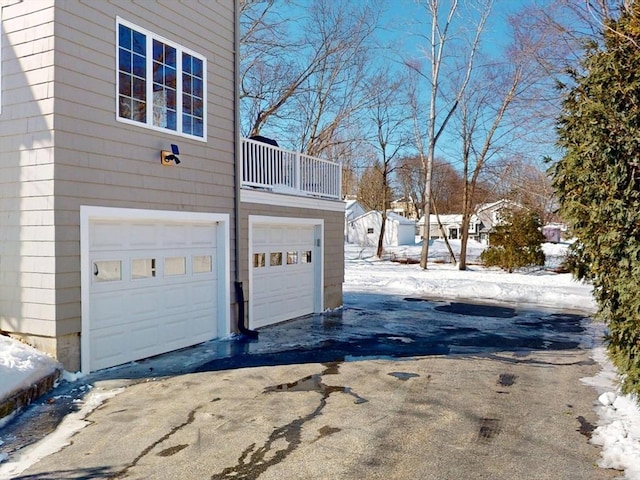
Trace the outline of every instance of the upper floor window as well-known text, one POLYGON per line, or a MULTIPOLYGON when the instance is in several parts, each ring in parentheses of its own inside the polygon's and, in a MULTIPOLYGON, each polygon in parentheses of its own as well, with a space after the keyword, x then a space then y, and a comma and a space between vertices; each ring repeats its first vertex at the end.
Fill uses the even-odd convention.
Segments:
POLYGON ((117 23, 118 34, 117 57, 118 72, 117 81, 118 103, 118 119, 125 122, 145 125, 151 128, 174 132, 202 139, 206 138, 206 59, 201 56, 163 38, 118 18, 117 23))

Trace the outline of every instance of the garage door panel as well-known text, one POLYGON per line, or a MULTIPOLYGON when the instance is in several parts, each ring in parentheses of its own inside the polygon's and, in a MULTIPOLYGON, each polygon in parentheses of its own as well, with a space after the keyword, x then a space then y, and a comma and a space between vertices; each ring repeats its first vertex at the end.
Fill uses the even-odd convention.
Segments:
POLYGON ((163 234, 160 240, 163 247, 174 247, 183 248, 187 247, 188 243, 188 229, 183 228, 182 226, 174 225, 165 225, 162 230, 163 234))
POLYGON ((89 324, 90 368, 95 370, 174 350, 215 338, 217 334, 218 291, 217 272, 218 257, 216 250, 218 231, 215 223, 203 223, 124 221, 95 222, 91 220, 89 224, 89 253, 91 269, 95 260, 108 259, 121 262, 121 279, 113 281, 100 281, 92 274, 90 283, 89 324))
POLYGON ((210 329, 210 322, 217 322, 215 311, 209 310, 204 312, 199 312, 191 316, 188 323, 190 331, 190 335, 200 341, 205 341, 209 339, 207 336, 210 329))
POLYGON ((124 223, 119 226, 120 233, 127 240, 123 247, 127 248, 154 248, 158 243, 158 232, 156 224, 135 224, 130 226, 124 223))
POLYGON ((198 310, 206 306, 210 308, 215 308, 215 303, 212 299, 212 292, 217 292, 217 282, 204 285, 200 284, 194 285, 190 292, 191 296, 190 301, 194 307, 198 310))
POLYGON ((117 360, 123 357, 123 349, 126 344, 127 332, 121 329, 110 329, 107 331, 101 332, 100 336, 94 336, 90 343, 91 353, 96 369, 103 368, 117 364, 117 360))
POLYGON ((314 263, 303 263, 307 252, 314 250, 315 236, 315 226, 284 224, 280 225, 275 224, 256 224, 252 226, 252 253, 257 254, 264 253, 266 258, 265 266, 252 266, 251 295, 251 327, 256 328, 312 313, 314 309, 316 289, 314 263), (272 253, 281 253, 281 264, 272 265, 272 253))
POLYGON ((122 232, 117 228, 119 224, 100 222, 95 222, 90 226, 89 235, 91 240, 90 245, 91 250, 95 251, 102 250, 111 250, 120 248, 123 241, 122 236, 122 232))
POLYGON ((181 311, 188 307, 188 293, 185 288, 164 288, 162 291, 162 298, 164 301, 164 307, 168 310, 172 310, 172 309, 181 311))
POLYGON ((97 329, 102 328, 105 326, 116 325, 119 323, 126 323, 125 302, 112 302, 113 295, 109 293, 104 294, 97 294, 92 297, 91 302, 91 309, 90 311, 92 323, 92 329, 97 329), (122 320, 118 323, 118 319, 122 320))
POLYGON ((216 227, 208 225, 195 225, 191 230, 191 246, 198 247, 202 247, 215 248, 217 243, 216 227))

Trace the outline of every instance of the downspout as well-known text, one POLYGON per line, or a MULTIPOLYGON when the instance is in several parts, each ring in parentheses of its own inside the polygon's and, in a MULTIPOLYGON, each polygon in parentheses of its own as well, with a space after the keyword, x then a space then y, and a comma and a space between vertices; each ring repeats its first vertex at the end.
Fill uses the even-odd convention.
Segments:
POLYGON ((239 0, 234 0, 234 113, 234 133, 235 137, 234 148, 235 172, 235 190, 234 201, 235 213, 234 217, 235 237, 235 260, 234 264, 235 272, 234 279, 235 297, 237 305, 237 329, 243 335, 253 338, 258 338, 258 332, 248 328, 245 323, 245 303, 243 283, 241 279, 240 261, 241 257, 241 216, 240 211, 241 203, 240 199, 241 191, 241 176, 242 172, 241 167, 242 157, 240 129, 240 111, 239 90, 240 74, 239 76, 240 58, 240 27, 239 0))

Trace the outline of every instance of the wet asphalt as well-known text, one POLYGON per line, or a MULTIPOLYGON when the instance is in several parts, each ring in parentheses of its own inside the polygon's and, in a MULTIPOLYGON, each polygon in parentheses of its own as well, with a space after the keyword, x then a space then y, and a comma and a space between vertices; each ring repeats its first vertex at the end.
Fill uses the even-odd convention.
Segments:
POLYGON ((585 314, 567 312, 559 313, 537 309, 518 308, 509 306, 439 301, 410 297, 369 294, 352 294, 359 305, 366 304, 368 308, 345 308, 265 328, 260 331, 258 340, 242 337, 220 346, 226 350, 217 352, 216 357, 197 367, 194 371, 211 371, 235 368, 302 363, 315 363, 383 358, 387 359, 431 355, 476 355, 487 354, 507 349, 525 355, 531 351, 560 350, 578 348, 585 339, 585 322, 590 321, 585 314))
MULTIPOLYGON (((31 406, 14 421, 0 430, 0 437, 4 442, 0 450, 13 455, 51 432, 67 414, 78 409, 85 394, 98 384, 133 386, 196 374, 231 371, 237 376, 245 369, 280 366, 289 369, 295 367, 311 373, 264 386, 263 393, 302 392, 320 395, 321 403, 312 412, 315 420, 332 394, 341 393, 355 404, 368 402, 367 398, 349 385, 332 385, 326 379, 351 362, 393 362, 434 356, 460 359, 477 358, 491 359, 509 352, 509 360, 501 359, 501 363, 526 364, 547 353, 555 355, 578 355, 571 364, 579 367, 596 368, 588 353, 594 341, 587 314, 577 312, 552 312, 533 308, 440 301, 421 298, 361 293, 346 293, 344 308, 302 318, 261 329, 257 339, 239 336, 210 342, 177 352, 94 373, 75 382, 64 382, 53 391, 31 406), (322 369, 313 368, 321 363, 322 369)), ((408 385, 427 375, 392 367, 385 375, 408 385)), ((496 386, 507 391, 524 373, 497 372, 496 386)), ((479 435, 493 436, 500 427, 489 417, 480 420, 479 435)), ((252 474, 239 475, 239 471, 227 471, 228 475, 214 478, 258 478, 252 474)), ((333 435, 337 426, 327 426, 319 431, 320 437, 333 435)), ((593 429, 585 413, 578 428, 593 429)), ((312 420, 302 414, 297 417, 300 425, 312 420)), ((121 478, 110 474, 82 478, 121 478)), ((53 476, 25 476, 20 478, 65 478, 53 476)), ((166 451, 166 456, 171 456, 182 449, 166 451)), ((326 478, 312 475, 307 478, 326 478)))

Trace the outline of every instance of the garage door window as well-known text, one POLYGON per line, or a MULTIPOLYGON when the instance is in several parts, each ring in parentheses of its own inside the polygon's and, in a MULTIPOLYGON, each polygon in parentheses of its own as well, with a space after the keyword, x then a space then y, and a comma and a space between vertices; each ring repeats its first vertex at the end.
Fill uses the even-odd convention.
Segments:
POLYGON ((198 255, 192 257, 193 274, 202 273, 210 273, 212 270, 212 257, 209 255, 198 255))
POLYGON ((267 266, 266 265, 266 257, 265 253, 255 253, 253 257, 253 264, 254 268, 258 268, 267 266))
POLYGON ((164 272, 165 276, 186 275, 186 261, 185 257, 169 257, 165 259, 164 272))
POLYGON ((287 264, 290 265, 297 264, 298 262, 298 253, 297 251, 293 251, 291 252, 287 252, 287 264))
POLYGON ((312 261, 312 252, 310 251, 306 251, 302 253, 302 263, 311 263, 312 261))
POLYGON ((117 281, 122 279, 121 272, 121 262, 116 260, 109 260, 105 261, 97 261, 93 263, 93 272, 95 282, 100 282, 117 281))
POLYGON ((278 266, 282 265, 282 252, 271 252, 270 255, 270 266, 278 266))
POLYGON ((131 271, 132 279, 141 279, 155 277, 156 275, 156 258, 144 258, 142 259, 136 259, 132 260, 132 266, 131 271))

